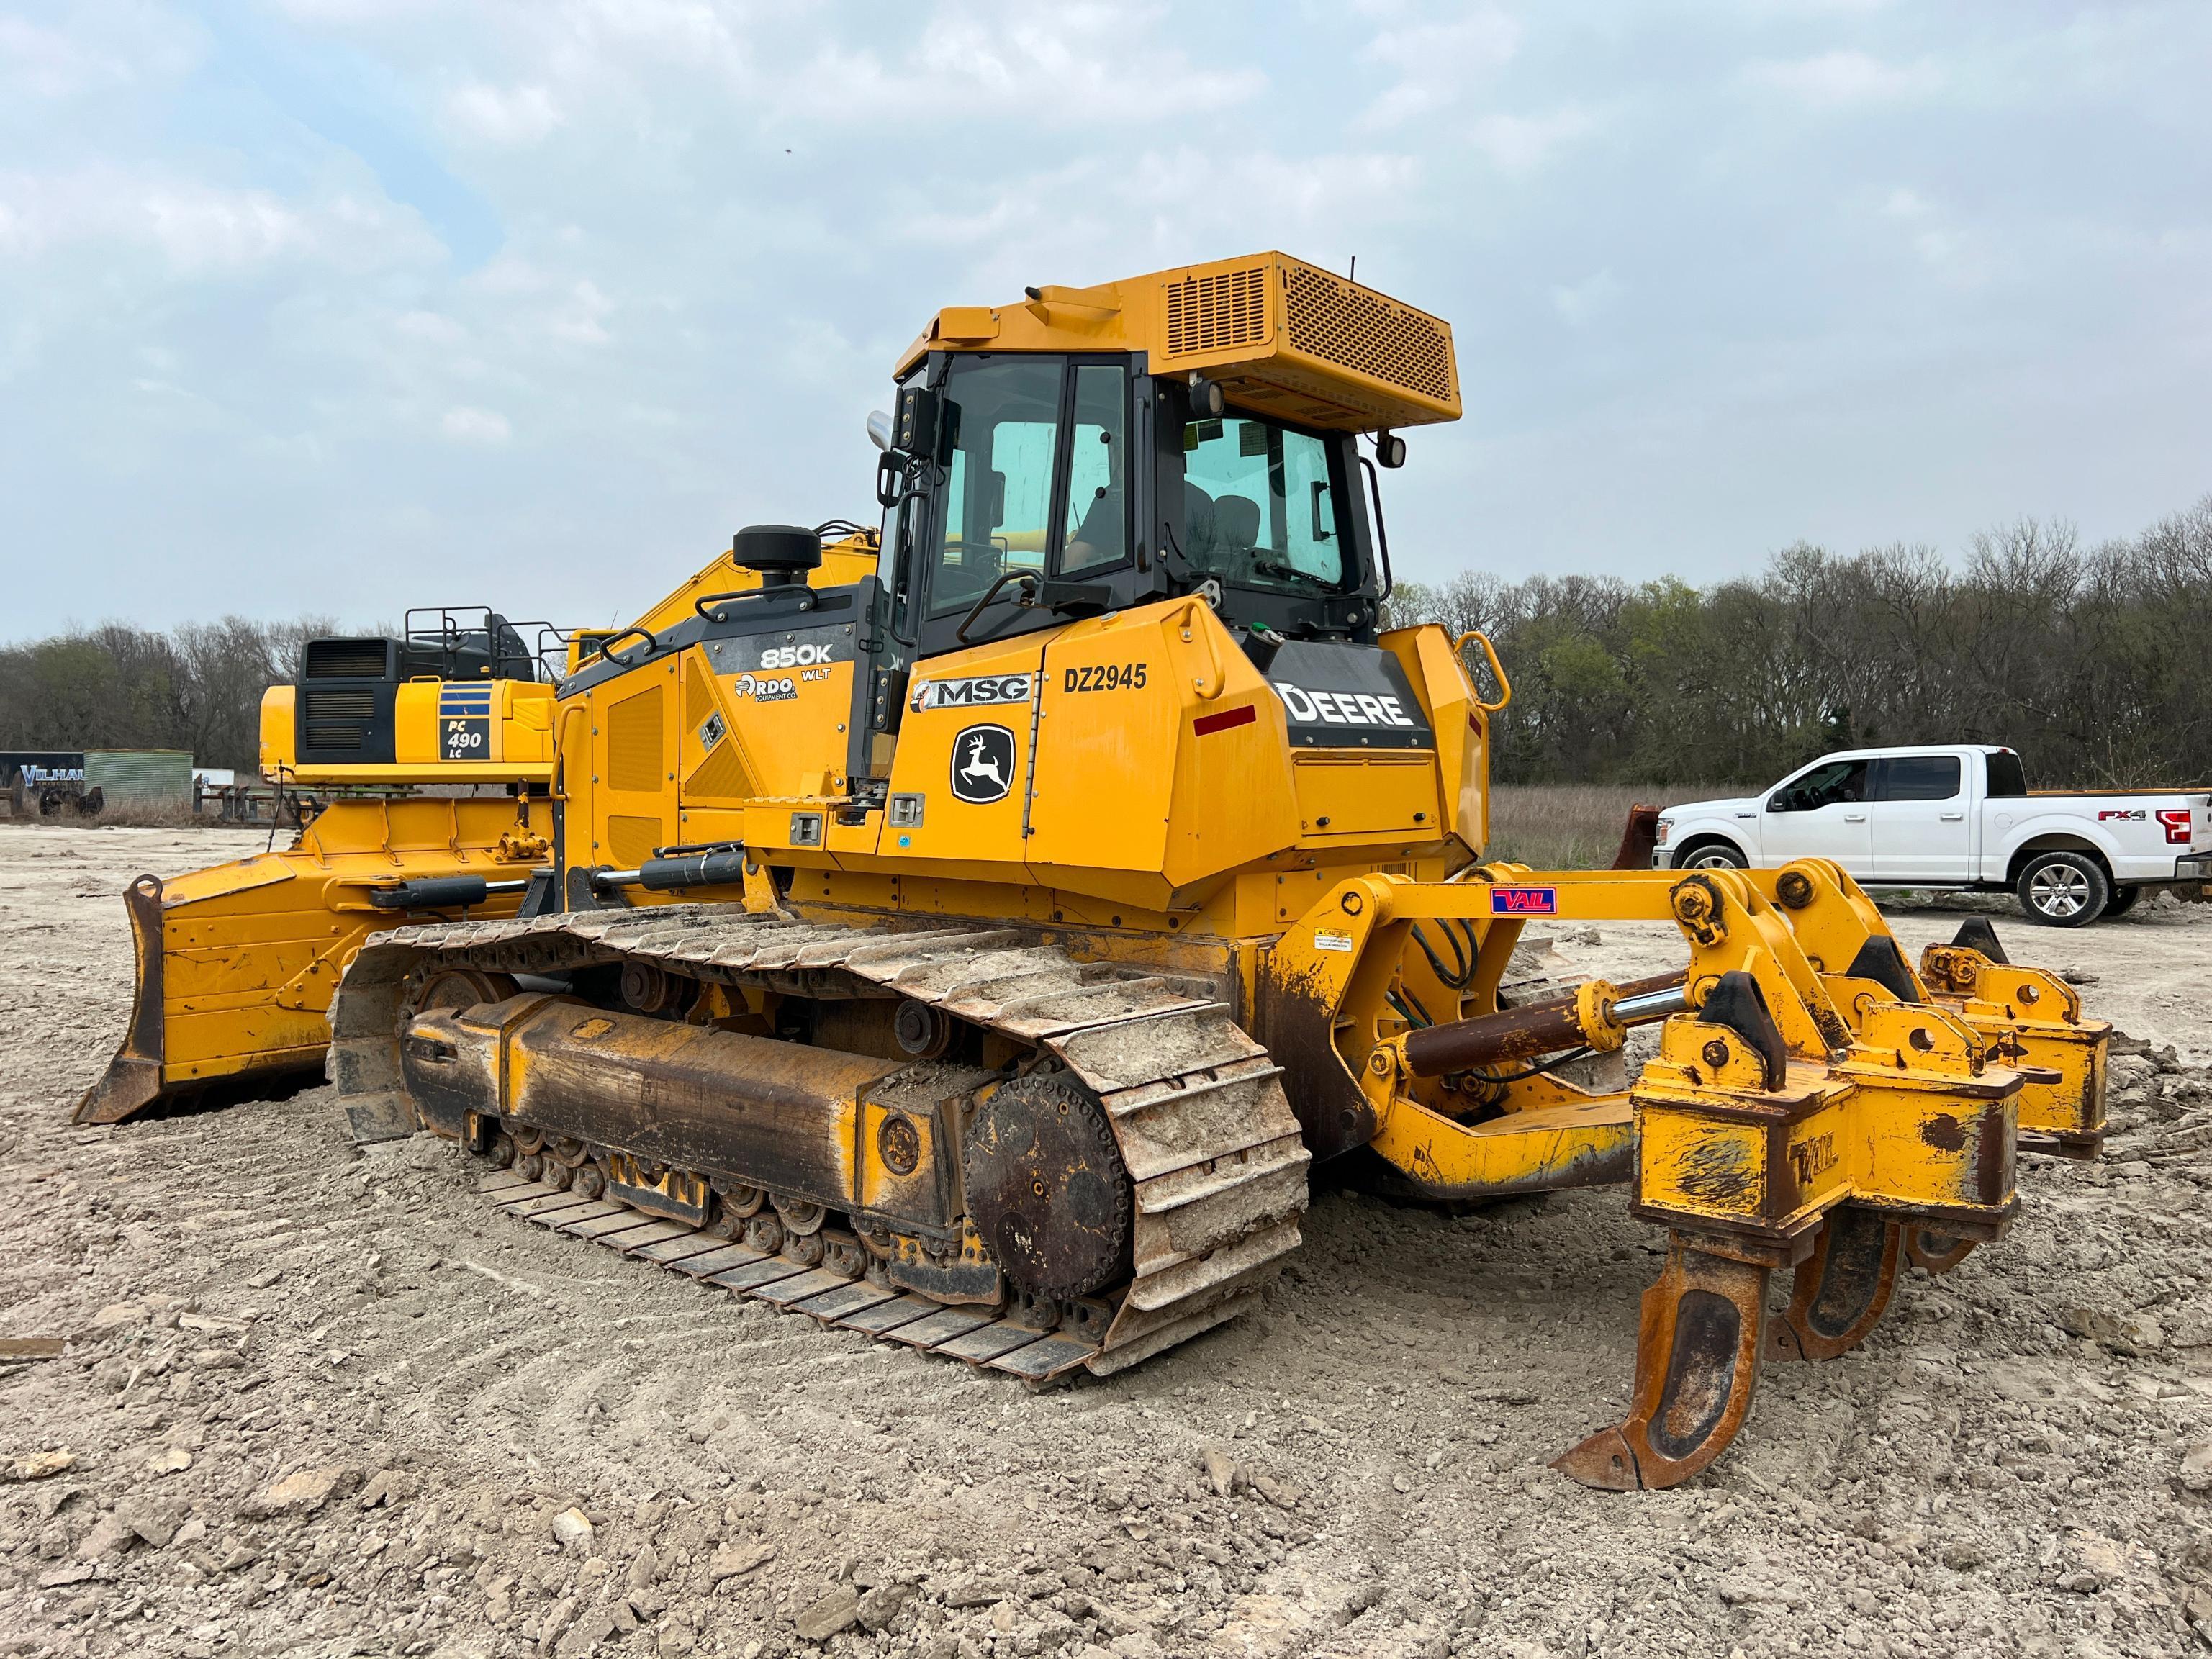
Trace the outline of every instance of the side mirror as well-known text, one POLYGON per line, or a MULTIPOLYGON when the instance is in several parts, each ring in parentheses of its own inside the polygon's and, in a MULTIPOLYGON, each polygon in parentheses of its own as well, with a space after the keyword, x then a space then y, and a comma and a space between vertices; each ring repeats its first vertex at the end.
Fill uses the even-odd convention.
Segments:
POLYGON ((1773 812, 1781 812, 1791 810, 1789 792, 1778 792, 1766 802, 1766 811, 1773 812))
POLYGON ((871 440, 879 451, 888 451, 892 446, 893 427, 892 416, 887 412, 878 410, 870 412, 866 418, 866 430, 871 440))
POLYGON ((1376 440, 1376 460, 1382 468, 1393 470, 1401 468, 1405 465, 1407 451, 1405 440, 1401 436, 1387 431, 1378 434, 1376 440))
POLYGON ((893 431, 892 447, 910 456, 935 459, 940 410, 939 394, 926 386, 911 386, 901 391, 893 431))

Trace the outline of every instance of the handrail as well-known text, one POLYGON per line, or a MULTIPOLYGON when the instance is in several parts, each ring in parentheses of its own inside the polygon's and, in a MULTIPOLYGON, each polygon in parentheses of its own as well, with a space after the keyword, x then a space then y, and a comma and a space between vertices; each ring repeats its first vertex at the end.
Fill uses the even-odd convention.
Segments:
POLYGON ((635 635, 646 641, 645 656, 653 654, 658 642, 655 635, 649 630, 639 625, 632 625, 600 640, 594 653, 625 669, 641 659, 628 658, 616 654, 612 648, 614 642, 635 635))
POLYGON ((1182 622, 1186 639, 1197 642, 1202 641, 1209 674, 1207 678, 1194 678, 1193 684, 1201 702, 1211 701, 1221 695, 1225 687, 1226 672, 1209 632, 1200 619, 1200 612, 1211 615, 1211 608, 1201 596, 1194 595, 1187 601, 1182 622))
POLYGON ((968 631, 978 620, 986 608, 994 601, 1001 589, 1010 582, 1018 581, 1026 584, 1031 592, 1015 602, 1023 605, 1032 605, 1034 591, 1040 584, 1040 574, 1025 569, 1004 571, 983 593, 955 630, 955 638, 963 646, 969 644, 968 631))
POLYGON ((1513 695, 1511 685, 1492 643, 1485 634, 1478 630, 1470 630, 1458 636, 1455 642, 1455 657, 1461 659, 1464 672, 1463 650, 1470 639, 1480 644, 1502 695, 1498 702, 1486 702, 1474 686, 1473 674, 1468 675, 1470 690, 1474 691, 1476 706, 1489 714, 1503 710, 1510 702, 1513 695))

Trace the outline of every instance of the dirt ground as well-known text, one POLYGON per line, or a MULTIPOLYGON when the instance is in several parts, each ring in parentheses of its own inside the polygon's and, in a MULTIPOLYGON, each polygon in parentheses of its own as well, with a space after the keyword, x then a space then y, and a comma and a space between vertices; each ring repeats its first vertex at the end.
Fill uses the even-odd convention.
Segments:
MULTIPOLYGON (((1939 1283, 1915 1274, 1868 1344, 1834 1364, 1769 1367, 1744 1436, 1706 1477, 1668 1493, 1603 1496, 1553 1474, 1547 1460, 1620 1413, 1656 1240, 1615 1190, 1572 1194, 1453 1218, 1334 1191, 1317 1194, 1301 1256, 1255 1316, 1116 1378, 1044 1393, 778 1314, 488 1212, 460 1154, 425 1139, 356 1152, 328 1087, 100 1131, 66 1124, 120 1034, 131 969, 119 890, 139 872, 190 868, 259 844, 247 834, 0 827, 0 1337, 71 1336, 63 1358, 0 1369, 0 1652, 98 1655, 860 1655, 1374 1656, 1651 1654, 2181 1655, 2212 1625, 2212 1305, 2202 1280, 2212 1218, 2212 908, 2160 906, 2076 933, 1998 921, 2013 953, 2080 975, 2093 1010, 2161 1050, 2115 1066, 2114 1136, 2100 1166, 2027 1161, 2019 1225, 1939 1283)), ((1659 931, 1626 927, 1567 942, 1578 962, 1624 978, 1668 960, 1659 931)), ((1955 929, 1956 910, 1903 908, 1895 920, 1909 949, 1955 929)))

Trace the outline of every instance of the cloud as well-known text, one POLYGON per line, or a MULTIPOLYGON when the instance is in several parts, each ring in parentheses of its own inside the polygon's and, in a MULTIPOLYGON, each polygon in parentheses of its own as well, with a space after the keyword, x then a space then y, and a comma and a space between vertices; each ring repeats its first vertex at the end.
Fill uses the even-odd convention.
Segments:
POLYGON ((1568 106, 1537 117, 1519 117, 1498 113, 1487 114, 1475 121, 1469 135, 1474 149, 1508 175, 1528 173, 1541 166, 1561 148, 1590 133, 1597 125, 1594 118, 1582 109, 1568 106))
POLYGON ((444 592, 460 565, 512 574, 532 610, 603 621, 648 601, 739 524, 865 512, 872 456, 860 429, 896 355, 939 305, 1012 301, 1028 283, 1088 283, 1274 246, 1359 276, 1451 322, 1468 392, 1467 419, 1421 434, 1414 464, 1387 482, 1404 562, 1526 568, 1738 569, 1795 535, 1942 538, 2021 510, 2065 511, 2094 533, 2149 518, 2207 487, 2212 244, 2187 161, 2212 144, 2196 67, 2212 52, 2212 8, 2117 9, 2056 17, 2002 0, 1887 9, 1748 0, 1714 8, 1540 6, 1529 0, 1115 5, 939 0, 905 9, 767 0, 283 0, 216 8, 176 0, 76 0, 0 19, 0 398, 39 414, 0 446, 0 495, 21 544, 65 549, 9 594, 16 632, 97 607, 82 572, 99 568, 147 617, 310 608, 370 619, 444 592), (610 585, 606 547, 649 548, 653 568, 610 585))
POLYGON ((1901 186, 1890 191, 1880 210, 1884 217, 1905 228, 1910 245, 1921 261, 1948 285, 1966 288, 1978 287, 1997 274, 1997 263, 1986 239, 1914 191, 1901 186))
POLYGON ((1446 23, 1424 21, 1378 32, 1360 52, 1363 60, 1387 68, 1395 78, 1358 117, 1357 125, 1366 131, 1406 127, 1442 111, 1455 111, 1516 55, 1524 35, 1522 26, 1498 6, 1486 5, 1446 23))
POLYGON ((308 258, 358 270, 421 257, 428 244, 413 217, 382 204, 339 193, 316 199, 287 199, 269 190, 223 188, 161 171, 131 171, 97 165, 64 173, 0 174, 0 257, 26 261, 43 258, 79 244, 134 246, 156 253, 176 273, 192 276, 234 271, 292 258, 308 258))
POLYGON ((505 416, 494 410, 458 405, 445 411, 441 425, 446 437, 458 442, 483 445, 500 445, 507 443, 513 434, 510 422, 505 416))
POLYGON ((20 15, 0 15, 0 96, 54 102, 78 100, 182 73, 198 58, 190 25, 155 7, 127 0, 86 0, 70 9, 70 23, 62 27, 42 26, 20 15))
POLYGON ((1924 97, 1942 88, 1945 76, 1935 64, 1925 59, 1902 64, 1893 64, 1859 50, 1844 48, 1796 60, 1757 62, 1746 71, 1753 84, 1822 106, 1838 107, 1924 97))
POLYGON ((500 146, 527 146, 542 141, 560 125, 563 117, 545 87, 523 86, 503 88, 476 82, 453 90, 446 100, 448 124, 468 136, 500 146))

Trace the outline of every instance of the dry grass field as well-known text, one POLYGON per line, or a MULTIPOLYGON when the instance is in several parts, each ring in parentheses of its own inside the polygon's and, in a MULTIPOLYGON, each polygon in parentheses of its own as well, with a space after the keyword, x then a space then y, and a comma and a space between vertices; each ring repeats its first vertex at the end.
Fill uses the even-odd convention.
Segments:
POLYGON ((1609 866, 1616 854, 1630 807, 1638 803, 1661 805, 1709 799, 1729 793, 1723 786, 1559 785, 1494 787, 1491 804, 1491 838, 1485 857, 1548 869, 1598 868, 1609 866))

